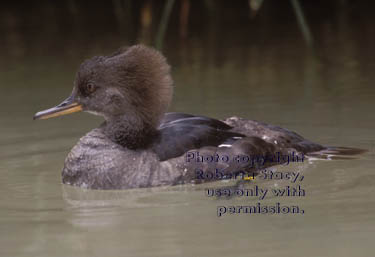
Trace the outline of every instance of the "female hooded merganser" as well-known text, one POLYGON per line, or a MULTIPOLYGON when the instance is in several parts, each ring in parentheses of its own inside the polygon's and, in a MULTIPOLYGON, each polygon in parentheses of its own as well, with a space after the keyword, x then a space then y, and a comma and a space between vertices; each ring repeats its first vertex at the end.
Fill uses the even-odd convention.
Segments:
POLYGON ((261 168, 285 162, 286 158, 276 161, 264 161, 260 164, 243 160, 243 156, 269 156, 297 154, 303 159, 304 154, 319 152, 323 154, 350 154, 361 153, 360 149, 326 147, 312 142, 289 130, 255 121, 234 117, 222 121, 206 117, 179 113, 165 113, 171 101, 173 92, 169 66, 162 54, 151 48, 141 45, 137 45, 127 48, 123 48, 111 55, 94 57, 82 63, 78 71, 71 96, 56 107, 36 113, 33 119, 45 119, 79 111, 85 111, 103 116, 105 120, 103 124, 82 137, 66 158, 62 174, 63 183, 92 189, 121 189, 172 185, 189 182, 203 182, 220 177, 201 176, 210 171, 219 174, 229 174, 236 171, 255 172, 261 168))

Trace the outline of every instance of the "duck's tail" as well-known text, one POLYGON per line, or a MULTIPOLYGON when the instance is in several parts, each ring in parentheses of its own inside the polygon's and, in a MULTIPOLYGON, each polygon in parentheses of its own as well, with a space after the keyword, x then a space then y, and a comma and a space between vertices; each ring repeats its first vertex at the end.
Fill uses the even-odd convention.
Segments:
POLYGON ((316 152, 307 153, 306 156, 315 158, 331 160, 336 160, 353 159, 357 159, 356 155, 359 155, 364 153, 368 151, 369 150, 364 149, 348 147, 342 147, 328 146, 324 149, 316 152))

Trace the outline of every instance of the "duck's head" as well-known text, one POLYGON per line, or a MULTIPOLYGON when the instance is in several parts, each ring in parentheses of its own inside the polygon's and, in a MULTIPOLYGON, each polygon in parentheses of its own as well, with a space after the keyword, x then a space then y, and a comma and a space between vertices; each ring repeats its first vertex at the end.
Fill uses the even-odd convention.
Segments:
POLYGON ((45 119, 79 111, 85 111, 103 116, 108 121, 125 116, 130 119, 141 120, 148 123, 153 126, 157 126, 162 116, 168 107, 171 100, 173 91, 172 86, 172 80, 170 74, 170 68, 165 59, 159 52, 151 48, 141 45, 136 45, 128 48, 122 49, 109 56, 98 56, 87 60, 81 64, 76 76, 72 93, 65 101, 55 107, 36 113, 33 119, 45 119))

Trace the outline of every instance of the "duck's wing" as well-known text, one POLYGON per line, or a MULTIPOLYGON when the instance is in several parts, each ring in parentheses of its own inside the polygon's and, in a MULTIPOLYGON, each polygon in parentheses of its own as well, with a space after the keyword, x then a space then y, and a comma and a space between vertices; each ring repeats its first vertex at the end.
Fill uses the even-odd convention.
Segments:
POLYGON ((180 156, 192 149, 197 149, 208 146, 217 147, 232 147, 235 152, 250 155, 264 153, 268 151, 274 151, 269 154, 277 152, 284 153, 290 152, 303 153, 307 153, 320 151, 327 148, 321 145, 310 141, 290 130, 256 121, 233 117, 227 119, 223 121, 202 116, 180 113, 167 113, 164 118, 159 128, 160 136, 155 142, 153 149, 157 154, 161 160, 166 160, 180 156), (251 147, 247 147, 250 143, 251 147))
POLYGON ((183 124, 188 125, 206 125, 216 129, 223 130, 228 130, 233 128, 229 125, 219 120, 203 116, 199 116, 188 114, 182 113, 172 112, 170 113, 166 113, 159 127, 161 129, 175 125, 179 124, 179 125, 183 124))
POLYGON ((280 127, 253 120, 249 120, 237 117, 231 117, 224 120, 225 123, 233 128, 232 131, 244 134, 248 136, 253 136, 261 139, 269 143, 274 144, 276 148, 282 149, 286 149, 288 148, 305 154, 311 152, 319 151, 325 149, 326 147, 319 144, 313 142, 290 130, 280 127))
POLYGON ((167 113, 164 118, 159 128, 159 135, 152 147, 153 151, 157 154, 162 161, 183 155, 188 151, 192 149, 198 149, 207 146, 217 147, 230 141, 245 137, 243 134, 231 131, 232 127, 221 121, 203 116, 197 116, 180 113, 167 113))
POLYGON ((289 149, 288 151, 303 153, 308 156, 323 159, 351 159, 353 155, 358 155, 367 152, 367 150, 358 148, 348 147, 325 146, 311 141, 294 132, 287 129, 253 120, 249 120, 237 117, 232 117, 224 120, 224 122, 234 128, 231 131, 244 134, 248 136, 254 136, 260 138, 269 143, 273 144, 280 149, 289 149))
POLYGON ((285 163, 291 161, 303 162, 305 155, 320 156, 326 156, 327 150, 329 153, 350 155, 361 153, 361 149, 348 148, 328 147, 315 143, 290 130, 256 121, 233 117, 222 121, 206 117, 177 113, 168 113, 160 126, 160 135, 153 147, 153 151, 158 155, 163 164, 177 168, 183 174, 175 181, 180 182, 194 181, 198 183, 205 180, 197 177, 197 172, 212 172, 219 171, 225 174, 241 171, 257 173, 261 169, 271 166, 285 163), (210 161, 211 157, 215 160, 210 161))

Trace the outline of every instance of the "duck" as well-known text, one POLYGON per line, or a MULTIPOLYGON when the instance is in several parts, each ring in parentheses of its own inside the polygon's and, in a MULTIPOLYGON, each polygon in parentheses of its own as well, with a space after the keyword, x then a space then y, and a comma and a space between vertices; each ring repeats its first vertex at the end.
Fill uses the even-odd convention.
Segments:
POLYGON ((258 175, 260 170, 270 166, 279 165, 286 162, 286 158, 281 159, 263 158, 263 162, 254 162, 255 157, 266 156, 299 156, 302 161, 307 156, 333 156, 359 154, 361 149, 341 147, 330 147, 315 143, 287 129, 253 120, 244 119, 236 116, 221 120, 198 115, 173 112, 167 112, 173 96, 173 81, 170 72, 171 68, 164 56, 154 48, 143 45, 135 45, 128 47, 123 47, 108 56, 96 56, 86 60, 81 64, 76 75, 72 92, 68 98, 55 107, 35 113, 34 119, 45 119, 82 111, 104 117, 104 121, 99 127, 92 130, 82 137, 66 157, 62 173, 62 180, 64 184, 90 189, 111 190, 168 186, 189 183, 203 183, 221 179, 227 179, 229 175, 239 171, 258 175), (246 156, 248 161, 240 161, 240 157, 246 156))

